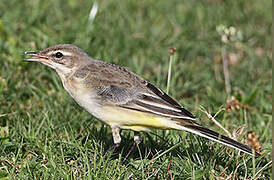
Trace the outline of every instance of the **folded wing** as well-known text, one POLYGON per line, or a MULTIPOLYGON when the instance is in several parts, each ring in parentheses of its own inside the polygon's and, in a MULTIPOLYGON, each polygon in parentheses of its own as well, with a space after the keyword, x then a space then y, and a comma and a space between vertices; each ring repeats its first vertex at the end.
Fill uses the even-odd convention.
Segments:
POLYGON ((131 90, 113 85, 107 87, 101 90, 99 94, 106 99, 114 103, 118 106, 129 109, 139 111, 152 113, 157 115, 164 116, 172 118, 181 119, 195 120, 195 116, 193 115, 173 99, 165 93, 151 84, 152 83, 147 82, 146 87, 149 91, 139 91, 131 90))

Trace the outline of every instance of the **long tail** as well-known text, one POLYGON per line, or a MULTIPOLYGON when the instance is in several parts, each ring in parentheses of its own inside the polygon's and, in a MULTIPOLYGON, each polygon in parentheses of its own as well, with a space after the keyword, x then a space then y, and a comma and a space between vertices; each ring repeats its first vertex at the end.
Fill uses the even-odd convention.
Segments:
POLYGON ((236 141, 230 138, 220 134, 214 131, 201 126, 201 125, 188 121, 183 122, 185 123, 180 123, 179 127, 175 128, 177 129, 187 131, 203 137, 207 138, 216 142, 218 142, 227 146, 234 148, 238 150, 254 156, 256 157, 260 156, 260 154, 254 151, 254 154, 252 150, 252 149, 247 146, 236 141))

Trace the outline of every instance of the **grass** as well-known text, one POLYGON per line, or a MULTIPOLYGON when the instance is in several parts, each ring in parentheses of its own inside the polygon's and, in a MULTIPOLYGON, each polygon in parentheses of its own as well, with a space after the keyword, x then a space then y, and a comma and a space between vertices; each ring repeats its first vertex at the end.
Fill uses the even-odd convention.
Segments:
POLYGON ((271 1, 240 0, 236 1, 208 0, 204 1, 183 1, 179 0, 163 1, 150 0, 117 2, 112 0, 98 2, 99 7, 98 12, 92 24, 88 24, 88 15, 93 2, 84 0, 62 0, 56 1, 28 0, 3 0, 0 6, 0 151, 0 179, 71 179, 76 178, 115 179, 213 179, 220 177, 263 179, 271 179, 272 175, 271 163, 272 139, 272 72, 270 67, 272 62, 271 41, 271 1), (156 130, 151 133, 143 133, 143 141, 138 151, 130 156, 126 163, 120 164, 132 144, 133 132, 127 131, 122 132, 123 141, 120 153, 102 155, 112 144, 110 128, 102 124, 78 106, 64 90, 59 79, 54 71, 40 64, 22 62, 22 52, 29 50, 39 50, 58 43, 71 43, 79 46, 94 58, 124 66, 165 90, 169 63, 169 48, 176 47, 176 52, 172 67, 169 94, 200 118, 200 123, 222 133, 225 133, 210 121, 199 109, 201 105, 213 115, 222 107, 226 107, 227 97, 221 62, 222 42, 215 28, 221 24, 234 27, 242 32, 243 37, 241 41, 230 43, 226 49, 230 58, 229 67, 232 94, 237 100, 239 107, 230 111, 222 111, 215 119, 231 132, 243 125, 247 125, 247 129, 239 139, 242 143, 247 141, 247 132, 254 132, 262 146, 262 156, 256 160, 247 155, 239 155, 236 151, 193 135, 176 131, 168 131, 156 130))

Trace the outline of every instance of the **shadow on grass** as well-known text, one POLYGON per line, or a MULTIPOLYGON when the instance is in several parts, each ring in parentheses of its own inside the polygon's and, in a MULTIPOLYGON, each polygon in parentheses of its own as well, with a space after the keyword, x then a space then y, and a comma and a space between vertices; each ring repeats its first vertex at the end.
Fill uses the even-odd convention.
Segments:
MULTIPOLYGON (((182 160, 189 160, 193 163, 199 166, 209 166, 209 168, 215 168, 219 169, 220 166, 226 168, 231 169, 231 172, 237 168, 238 173, 245 175, 246 171, 246 167, 252 167, 252 156, 248 156, 248 160, 244 164, 242 160, 243 156, 237 156, 237 150, 234 155, 230 151, 234 151, 234 149, 227 149, 225 146, 221 149, 216 150, 216 144, 212 145, 209 145, 209 141, 203 138, 195 138, 195 140, 191 140, 186 143, 185 142, 181 143, 180 142, 176 143, 170 142, 167 137, 163 137, 152 133, 141 133, 142 138, 146 139, 140 143, 128 156, 128 154, 134 144, 133 137, 130 131, 125 130, 122 135, 122 141, 119 147, 114 150, 109 152, 104 155, 108 156, 112 159, 119 159, 120 154, 122 159, 122 164, 126 166, 130 166, 132 160, 137 161, 141 159, 153 160, 157 158, 164 152, 167 152, 162 155, 169 156, 170 161, 174 157, 179 158, 182 160), (213 161, 214 167, 211 166, 213 161), (198 143, 195 142, 197 139, 198 143), (241 165, 237 167, 240 163, 241 165)), ((92 133, 92 137, 101 142, 103 146, 105 152, 113 146, 113 142, 111 133, 109 133, 108 128, 103 127, 98 130, 93 129, 92 133)), ((264 166, 267 162, 266 158, 262 157, 256 164, 256 168, 264 166)), ((180 141, 185 141, 185 139, 181 139, 180 141)))

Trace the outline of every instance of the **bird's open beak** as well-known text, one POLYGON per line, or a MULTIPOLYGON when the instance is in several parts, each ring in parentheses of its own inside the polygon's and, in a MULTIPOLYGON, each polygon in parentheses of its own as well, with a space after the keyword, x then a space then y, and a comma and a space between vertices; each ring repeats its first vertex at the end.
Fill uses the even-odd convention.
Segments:
POLYGON ((38 52, 24 52, 24 55, 31 56, 30 58, 23 59, 26 61, 42 62, 48 61, 49 59, 49 57, 42 55, 38 52))

